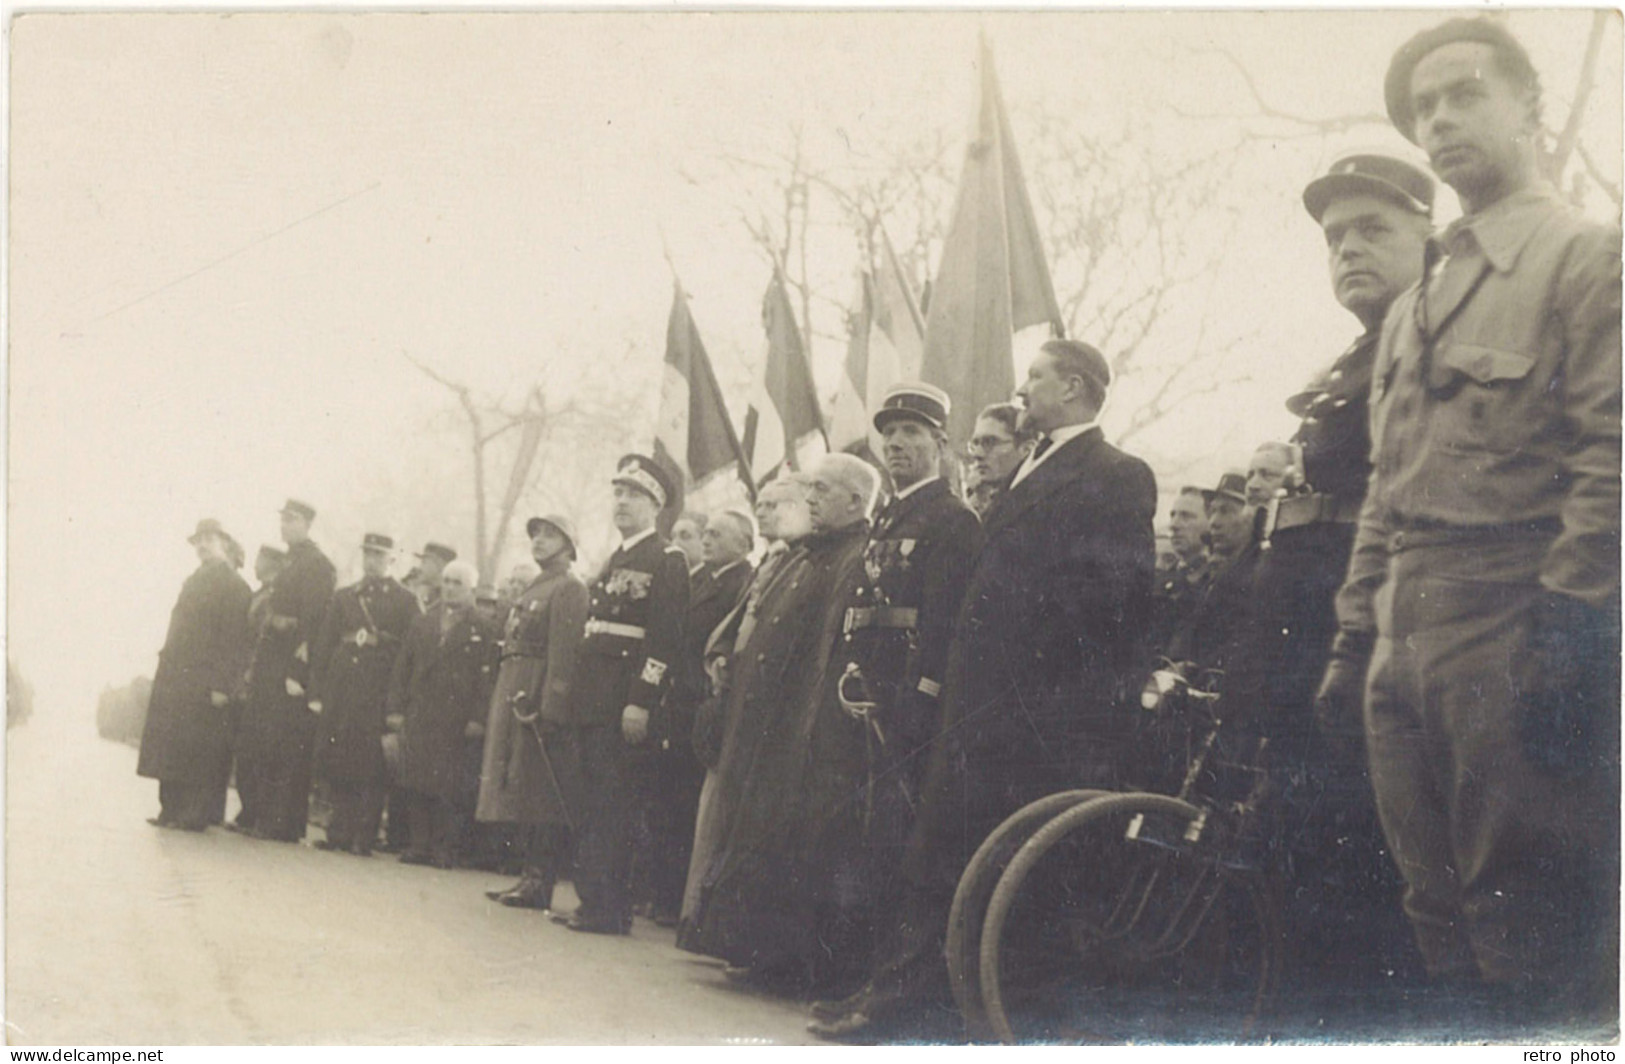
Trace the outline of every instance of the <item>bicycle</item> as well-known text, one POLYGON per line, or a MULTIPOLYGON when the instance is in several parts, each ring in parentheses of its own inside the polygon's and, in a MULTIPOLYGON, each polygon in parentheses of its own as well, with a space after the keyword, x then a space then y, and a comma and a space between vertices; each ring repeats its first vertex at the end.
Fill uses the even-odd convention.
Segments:
POLYGON ((1206 1037, 1247 1038, 1270 999, 1283 954, 1273 878, 1264 847, 1269 779, 1264 763, 1267 739, 1230 738, 1220 713, 1216 673, 1193 685, 1179 668, 1156 672, 1144 702, 1160 724, 1174 724, 1185 738, 1185 769, 1177 793, 1066 791, 1032 803, 1010 817, 984 841, 961 877, 948 926, 948 957, 955 999, 973 1037, 988 1033, 1000 1040, 1171 1041, 1198 1024, 1206 1037))

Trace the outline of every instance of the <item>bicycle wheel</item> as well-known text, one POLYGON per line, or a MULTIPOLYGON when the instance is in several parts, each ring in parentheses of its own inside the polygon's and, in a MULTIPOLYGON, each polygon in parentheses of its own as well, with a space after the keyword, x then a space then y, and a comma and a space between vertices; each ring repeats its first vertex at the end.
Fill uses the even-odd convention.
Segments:
POLYGON ((1138 793, 1101 796, 1065 811, 1038 830, 1012 858, 991 896, 979 949, 982 1004, 994 1033, 1003 1041, 1231 1041, 1248 1037, 1268 998, 1279 965, 1280 945, 1275 912, 1260 872, 1243 867, 1205 832, 1196 840, 1189 829, 1204 815, 1201 809, 1172 796, 1138 793))
POLYGON ((1014 853, 1037 831, 1058 814, 1081 803, 1108 793, 1100 790, 1072 790, 1050 795, 1024 806, 1001 823, 978 847, 958 882, 949 915, 946 940, 946 955, 953 996, 972 1041, 986 1036, 987 1022, 981 999, 979 943, 988 900, 1014 853))

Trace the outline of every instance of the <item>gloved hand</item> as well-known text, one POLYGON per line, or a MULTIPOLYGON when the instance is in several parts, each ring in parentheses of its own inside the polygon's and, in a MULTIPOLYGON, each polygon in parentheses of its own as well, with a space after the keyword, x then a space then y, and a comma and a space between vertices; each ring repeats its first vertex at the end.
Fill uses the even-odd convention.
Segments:
POLYGON ((1525 685, 1519 691, 1519 738, 1525 755, 1534 766, 1557 775, 1580 774, 1608 752, 1596 749, 1601 714, 1615 710, 1612 678, 1619 666, 1619 617, 1615 611, 1599 609, 1567 594, 1545 591, 1534 607, 1525 685))
POLYGON ((1322 731, 1333 735, 1363 732, 1363 703, 1365 684, 1375 640, 1375 633, 1342 628, 1334 638, 1330 658, 1314 701, 1315 724, 1322 731))
POLYGON ((621 724, 623 739, 630 745, 639 745, 647 738, 650 719, 649 710, 629 703, 623 709, 621 724))

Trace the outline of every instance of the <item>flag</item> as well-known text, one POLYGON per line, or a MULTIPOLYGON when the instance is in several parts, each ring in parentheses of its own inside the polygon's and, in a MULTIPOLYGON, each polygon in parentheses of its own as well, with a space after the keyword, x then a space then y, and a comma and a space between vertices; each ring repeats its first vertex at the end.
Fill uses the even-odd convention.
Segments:
POLYGON ((661 402, 655 442, 655 458, 682 475, 686 496, 702 509, 712 510, 748 501, 754 494, 747 461, 724 403, 720 389, 681 286, 677 282, 668 322, 666 354, 662 374, 661 402))
POLYGON ((878 275, 863 272, 851 324, 847 354, 840 386, 832 407, 828 436, 833 449, 862 454, 866 446, 871 456, 879 456, 881 441, 872 426, 872 414, 879 406, 888 387, 900 381, 918 379, 923 343, 923 325, 888 239, 884 248, 886 260, 878 275))
POLYGON ((992 62, 991 51, 984 36, 980 43, 980 97, 976 136, 967 149, 957 201, 927 311, 922 378, 948 391, 953 403, 948 433, 957 446, 967 439, 976 414, 989 403, 1007 401, 1013 392, 1012 335, 1020 329, 1048 321, 1055 335, 1063 335, 1064 328, 992 62))
POLYGON ((763 300, 763 324, 769 341, 764 372, 747 416, 746 447, 750 470, 757 484, 762 483, 783 468, 798 469, 828 450, 819 403, 804 345, 780 271, 776 268, 763 300))

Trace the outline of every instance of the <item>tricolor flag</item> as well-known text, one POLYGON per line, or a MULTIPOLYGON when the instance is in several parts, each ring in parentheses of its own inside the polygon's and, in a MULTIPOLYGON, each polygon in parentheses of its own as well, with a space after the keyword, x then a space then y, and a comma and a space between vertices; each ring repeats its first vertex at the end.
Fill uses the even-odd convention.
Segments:
POLYGON ((655 443, 655 456, 682 473, 690 506, 708 511, 742 503, 754 496, 749 467, 724 403, 715 375, 691 314, 681 284, 677 282, 668 323, 666 358, 663 367, 660 411, 655 443))
POLYGON ((840 388, 831 406, 829 436, 831 448, 860 454, 866 445, 871 456, 879 456, 881 442, 870 421, 889 386, 903 380, 918 380, 923 346, 923 321, 888 240, 884 244, 885 262, 878 274, 862 273, 840 388))
POLYGON ((976 136, 967 149, 957 201, 926 315, 923 379, 946 390, 953 401, 948 433, 956 446, 965 443, 977 412, 990 403, 1008 400, 1013 391, 1012 336, 1017 330, 1048 321, 1055 336, 1064 335, 1064 326, 1011 134, 986 37, 980 41, 980 98, 976 136))
POLYGON ((769 345, 763 375, 747 415, 745 449, 751 474, 759 485, 784 468, 795 470, 828 451, 821 412, 802 337, 780 271, 776 268, 764 298, 763 323, 769 345))

